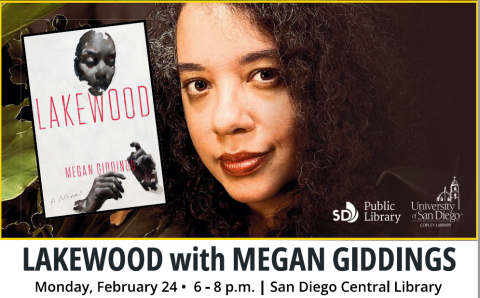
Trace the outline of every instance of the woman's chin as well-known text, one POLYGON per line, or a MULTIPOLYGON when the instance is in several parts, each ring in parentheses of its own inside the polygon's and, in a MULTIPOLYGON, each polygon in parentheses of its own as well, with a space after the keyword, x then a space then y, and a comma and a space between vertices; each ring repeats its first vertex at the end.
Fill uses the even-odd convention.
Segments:
POLYGON ((236 188, 232 189, 227 189, 227 191, 232 198, 239 202, 244 203, 248 205, 256 204, 266 202, 274 198, 274 197, 278 191, 270 189, 248 188, 236 188))
POLYGON ((97 88, 90 87, 89 90, 90 93, 94 96, 102 96, 104 90, 100 88, 97 89, 97 88))
POLYGON ((283 202, 292 196, 289 194, 296 185, 296 180, 293 176, 293 174, 287 175, 293 171, 286 171, 289 169, 285 169, 282 171, 273 170, 260 172, 256 175, 240 178, 224 177, 220 176, 221 180, 219 180, 231 197, 239 202, 248 204, 251 207, 256 207, 253 205, 268 207, 269 205, 274 206, 285 203, 283 202), (265 177, 264 173, 280 173, 280 175, 272 175, 265 177))

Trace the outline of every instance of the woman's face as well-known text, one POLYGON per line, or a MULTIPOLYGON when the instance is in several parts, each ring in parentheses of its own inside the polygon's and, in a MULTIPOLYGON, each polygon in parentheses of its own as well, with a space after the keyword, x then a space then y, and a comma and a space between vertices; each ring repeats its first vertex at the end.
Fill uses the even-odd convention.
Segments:
POLYGON ((287 183, 295 179, 295 142, 294 111, 291 98, 279 76, 279 63, 276 57, 276 48, 274 42, 262 33, 247 20, 232 13, 226 5, 188 4, 183 8, 178 22, 177 39, 178 69, 182 86, 182 98, 186 120, 192 141, 204 164, 235 200, 249 204, 264 202, 276 197, 287 183))
POLYGON ((111 37, 107 34, 97 33, 92 32, 87 38, 79 58, 79 69, 84 80, 86 80, 91 87, 89 90, 93 95, 101 95, 109 86, 115 73, 115 62, 116 54, 115 45, 111 37))

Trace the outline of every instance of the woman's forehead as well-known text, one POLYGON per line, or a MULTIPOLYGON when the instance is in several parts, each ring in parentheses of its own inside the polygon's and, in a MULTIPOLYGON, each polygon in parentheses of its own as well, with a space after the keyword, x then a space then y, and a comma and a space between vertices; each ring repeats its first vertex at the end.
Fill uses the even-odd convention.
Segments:
POLYGON ((99 32, 93 32, 90 34, 84 39, 83 50, 88 49, 92 50, 96 50, 98 51, 102 49, 106 50, 107 49, 113 51, 115 51, 115 45, 111 36, 105 33, 99 32))
POLYGON ((177 30, 177 51, 179 62, 185 63, 209 60, 215 58, 219 60, 226 59, 238 59, 247 53, 252 52, 272 49, 274 43, 270 38, 266 36, 243 15, 232 11, 226 4, 187 4, 182 10, 179 18, 177 30))

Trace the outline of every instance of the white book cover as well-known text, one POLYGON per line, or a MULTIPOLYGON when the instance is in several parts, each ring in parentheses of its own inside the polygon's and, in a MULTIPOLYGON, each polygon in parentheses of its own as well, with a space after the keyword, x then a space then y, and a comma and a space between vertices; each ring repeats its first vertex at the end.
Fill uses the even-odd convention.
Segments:
POLYGON ((47 218, 163 204, 166 200, 164 190, 159 143, 151 81, 145 21, 93 28, 22 36, 27 65, 28 83, 33 119, 37 158, 45 214, 47 218))

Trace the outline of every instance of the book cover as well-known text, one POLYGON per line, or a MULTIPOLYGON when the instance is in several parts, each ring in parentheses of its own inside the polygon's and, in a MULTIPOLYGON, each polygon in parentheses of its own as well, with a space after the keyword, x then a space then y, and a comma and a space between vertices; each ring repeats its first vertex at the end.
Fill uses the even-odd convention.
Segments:
POLYGON ((37 157, 37 161, 46 218, 162 204, 166 202, 162 174, 161 158, 152 90, 145 22, 135 22, 101 27, 23 36, 37 157))

